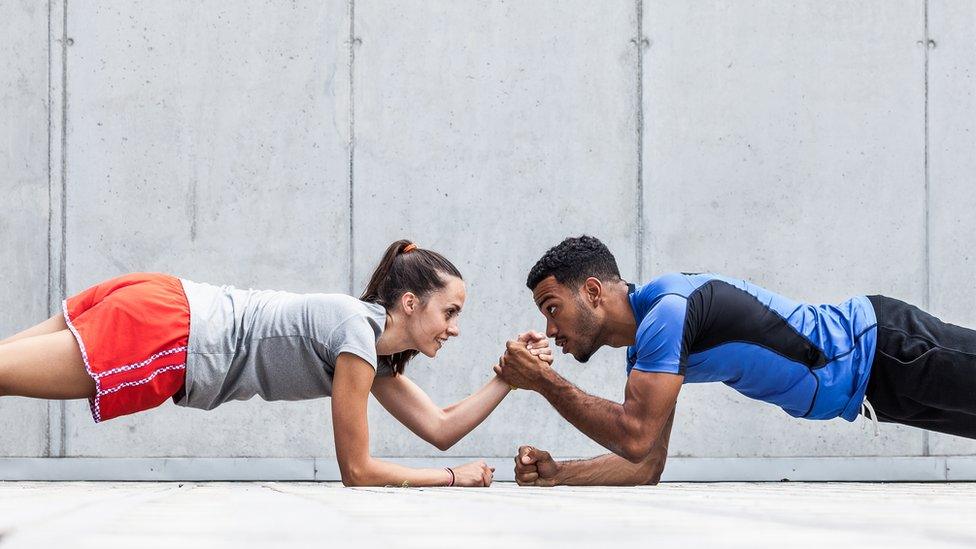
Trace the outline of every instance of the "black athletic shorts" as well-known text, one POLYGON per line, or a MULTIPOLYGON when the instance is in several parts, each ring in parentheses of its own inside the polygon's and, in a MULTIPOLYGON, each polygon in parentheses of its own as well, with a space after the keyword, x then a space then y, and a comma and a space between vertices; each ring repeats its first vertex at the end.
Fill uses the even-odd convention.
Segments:
POLYGON ((976 439, 976 331, 946 323, 912 305, 884 296, 869 296, 877 317, 877 348, 870 375, 866 396, 880 420, 976 439))

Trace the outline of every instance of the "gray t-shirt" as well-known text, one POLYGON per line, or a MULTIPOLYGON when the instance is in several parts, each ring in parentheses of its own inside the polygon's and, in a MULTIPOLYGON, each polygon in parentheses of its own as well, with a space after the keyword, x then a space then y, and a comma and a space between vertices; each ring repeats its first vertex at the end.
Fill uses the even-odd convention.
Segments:
POLYGON ((385 326, 386 312, 382 306, 340 294, 297 294, 280 291, 245 290, 182 280, 190 311, 190 330, 184 395, 177 400, 177 405, 210 410, 229 400, 247 400, 256 395, 266 400, 300 400, 331 396, 336 360, 339 354, 346 352, 359 356, 377 370, 377 375, 392 375, 392 369, 381 365, 378 369, 375 345, 385 326))

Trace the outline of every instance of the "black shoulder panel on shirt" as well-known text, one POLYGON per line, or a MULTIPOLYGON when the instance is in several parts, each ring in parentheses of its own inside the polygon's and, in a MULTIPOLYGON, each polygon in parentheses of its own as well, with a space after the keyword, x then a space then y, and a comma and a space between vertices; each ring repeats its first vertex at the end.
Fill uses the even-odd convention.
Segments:
POLYGON ((713 280, 696 289, 689 297, 685 331, 684 347, 691 354, 704 351, 731 342, 749 343, 764 347, 790 360, 804 364, 813 369, 823 367, 828 361, 823 352, 797 331, 780 315, 763 304, 751 294, 724 281, 713 280))

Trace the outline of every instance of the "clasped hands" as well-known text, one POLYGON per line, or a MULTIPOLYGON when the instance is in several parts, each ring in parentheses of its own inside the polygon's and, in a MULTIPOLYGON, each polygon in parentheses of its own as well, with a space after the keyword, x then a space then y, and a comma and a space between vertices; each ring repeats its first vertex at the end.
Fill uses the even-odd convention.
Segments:
MULTIPOLYGON (((539 332, 529 331, 518 335, 516 339, 506 342, 506 351, 494 368, 495 373, 504 381, 514 388, 536 390, 544 383, 553 361, 552 350, 545 335, 539 332)), ((557 484, 558 463, 554 461, 548 452, 529 446, 521 446, 515 459, 515 473, 517 483, 522 486, 533 486, 548 487, 557 484)))
POLYGON ((505 353, 494 368, 495 373, 512 387, 532 390, 536 390, 545 382, 545 377, 550 371, 553 360, 552 351, 549 345, 548 339, 542 332, 530 331, 518 335, 516 339, 507 341, 505 353))

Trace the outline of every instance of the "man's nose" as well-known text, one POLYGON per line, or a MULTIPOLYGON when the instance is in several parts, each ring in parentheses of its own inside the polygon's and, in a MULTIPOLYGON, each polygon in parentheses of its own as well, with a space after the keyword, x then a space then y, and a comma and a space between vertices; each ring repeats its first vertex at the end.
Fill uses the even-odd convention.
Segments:
POLYGON ((551 321, 547 321, 546 332, 547 337, 552 338, 556 337, 558 331, 554 323, 550 320, 551 321))

